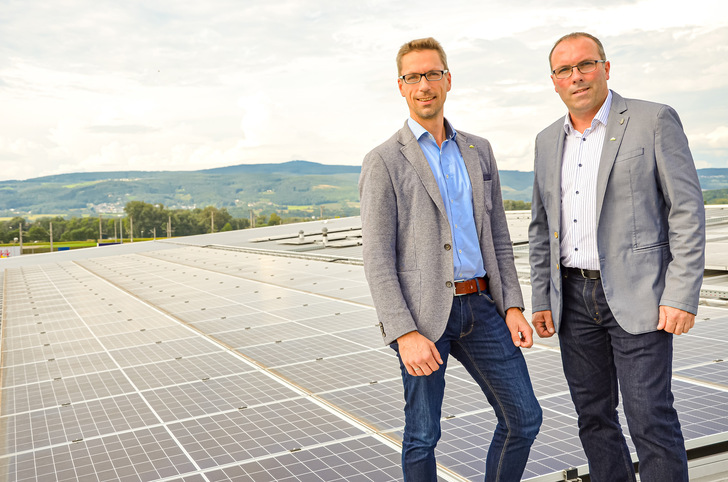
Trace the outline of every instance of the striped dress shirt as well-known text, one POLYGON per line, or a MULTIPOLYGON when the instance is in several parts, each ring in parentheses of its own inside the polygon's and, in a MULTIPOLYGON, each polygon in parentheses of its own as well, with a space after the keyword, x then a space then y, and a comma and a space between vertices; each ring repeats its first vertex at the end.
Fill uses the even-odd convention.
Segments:
POLYGON ((596 190, 598 169, 606 132, 606 126, 612 100, 611 89, 605 101, 592 121, 591 126, 581 133, 573 127, 568 112, 565 118, 564 127, 566 134, 563 153, 561 177, 561 224, 562 228, 560 247, 562 265, 568 267, 598 270, 600 269, 596 235, 596 190))

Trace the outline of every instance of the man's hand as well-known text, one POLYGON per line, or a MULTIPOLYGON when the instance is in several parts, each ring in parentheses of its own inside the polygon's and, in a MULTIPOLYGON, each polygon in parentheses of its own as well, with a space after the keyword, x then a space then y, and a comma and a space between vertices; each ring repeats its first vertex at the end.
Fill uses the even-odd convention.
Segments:
POLYGON ((443 362, 437 349, 434 343, 415 330, 397 338, 399 355, 408 373, 413 376, 426 376, 437 370, 443 362))
POLYGON ((512 340, 516 347, 528 348, 533 345, 533 341, 532 337, 533 331, 526 320, 519 308, 512 307, 507 310, 506 314, 505 321, 511 334, 512 340))
POLYGON ((657 329, 678 335, 688 332, 695 324, 695 315, 693 314, 670 306, 660 305, 659 310, 659 319, 657 329))
POLYGON ((552 312, 549 310, 545 310, 532 313, 532 324, 538 336, 542 338, 551 337, 555 332, 552 316, 552 312))

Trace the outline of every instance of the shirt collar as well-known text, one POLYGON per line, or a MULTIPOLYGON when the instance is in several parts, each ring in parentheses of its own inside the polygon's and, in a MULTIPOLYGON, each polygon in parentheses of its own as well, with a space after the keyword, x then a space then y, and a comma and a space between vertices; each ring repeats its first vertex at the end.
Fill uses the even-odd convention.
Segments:
MULTIPOLYGON (((612 100, 612 92, 610 88, 607 97, 599 110, 592 121, 591 127, 594 127, 596 122, 600 123, 606 126, 610 111, 612 100)), ((575 130, 571 121, 569 113, 565 114, 564 125, 564 129, 567 135, 573 134, 571 133, 575 130)))
MULTIPOLYGON (((416 121, 410 117, 407 121, 409 127, 416 139, 419 141, 423 135, 430 133, 416 121)), ((445 128, 446 132, 446 140, 455 140, 457 133, 447 119, 444 119, 445 128)))

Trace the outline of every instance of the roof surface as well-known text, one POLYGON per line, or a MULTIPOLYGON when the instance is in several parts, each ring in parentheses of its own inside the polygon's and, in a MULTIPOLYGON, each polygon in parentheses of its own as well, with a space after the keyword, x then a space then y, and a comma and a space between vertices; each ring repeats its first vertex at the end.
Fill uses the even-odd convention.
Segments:
MULTIPOLYGON (((383 346, 361 261, 360 218, 347 218, 5 259, 0 262, 2 288, 2 346, 0 410, 0 480, 51 480, 288 481, 299 480, 384 481, 401 479, 399 447, 403 426, 403 402, 399 365, 392 349, 383 346)), ((673 384, 677 408, 689 449, 728 441, 728 362, 728 313, 723 296, 728 285, 728 221, 716 221, 728 211, 709 210, 708 278, 695 329, 676 338, 673 384)), ((533 348, 524 351, 537 396, 544 409, 544 424, 532 450, 523 480, 559 481, 561 470, 574 466, 586 473, 586 461, 577 436, 576 418, 561 368, 557 339, 537 340, 533 348)), ((485 454, 495 423, 495 415, 477 386, 454 359, 447 368, 442 439, 436 452, 442 480, 482 480, 485 454)), ((524 295, 528 304, 527 213, 508 213, 524 295)))

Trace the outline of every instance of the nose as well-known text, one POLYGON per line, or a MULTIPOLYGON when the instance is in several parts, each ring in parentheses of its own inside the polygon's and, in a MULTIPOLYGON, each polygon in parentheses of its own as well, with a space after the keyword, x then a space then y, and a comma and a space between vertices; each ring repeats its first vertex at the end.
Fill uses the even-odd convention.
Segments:
POLYGON ((421 78, 418 86, 419 90, 425 90, 425 91, 430 89, 430 83, 425 76, 422 76, 421 78))
POLYGON ((572 69, 572 73, 571 77, 572 83, 576 83, 582 80, 583 79, 583 75, 579 69, 578 70, 577 66, 573 66, 572 69))

